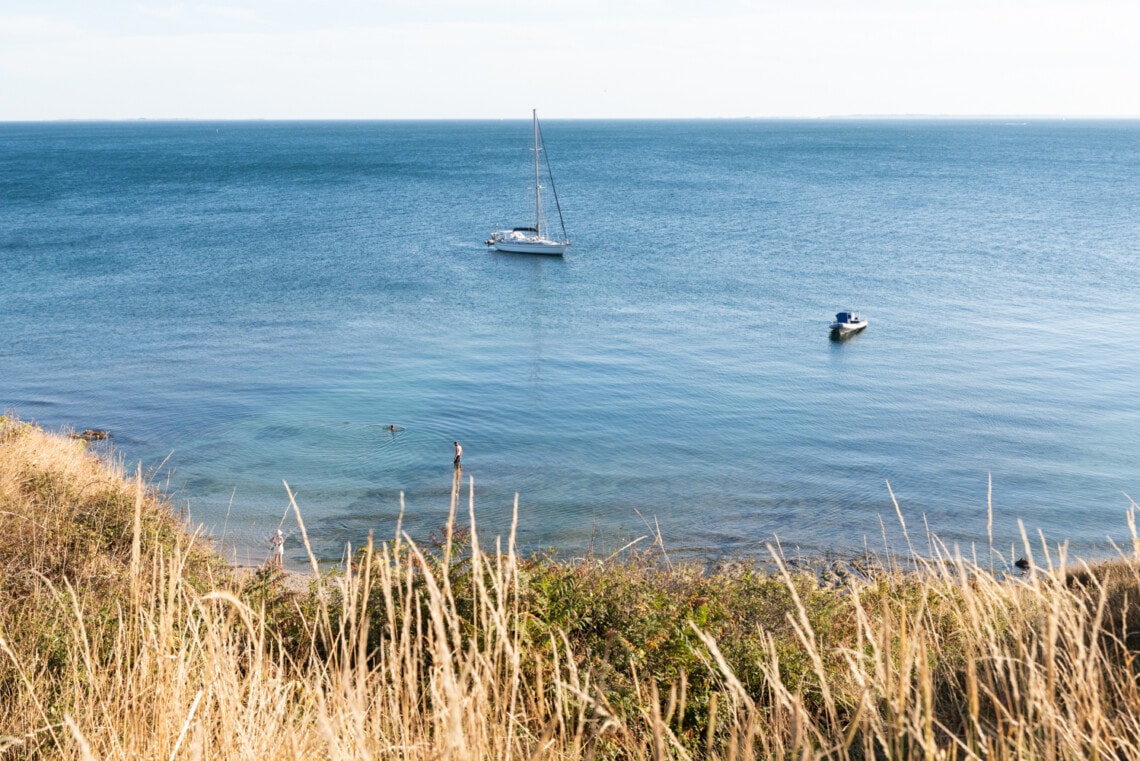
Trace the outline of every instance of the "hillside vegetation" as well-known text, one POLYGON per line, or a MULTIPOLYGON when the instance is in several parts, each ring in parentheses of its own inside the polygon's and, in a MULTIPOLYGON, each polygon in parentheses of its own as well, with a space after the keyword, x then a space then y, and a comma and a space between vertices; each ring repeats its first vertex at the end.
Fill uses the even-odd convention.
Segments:
POLYGON ((312 575, 307 591, 298 591, 274 568, 240 575, 220 560, 207 540, 185 527, 165 500, 103 448, 8 417, 0 419, 0 759, 626 759, 767 759, 842 758, 1061 759, 1140 758, 1140 680, 1133 648, 1140 637, 1140 568, 1132 557, 1070 569, 1055 555, 1025 572, 980 567, 949 554, 825 578, 818 571, 792 570, 777 556, 766 570, 744 562, 713 571, 672 563, 662 550, 574 560, 518 555, 511 536, 486 544, 476 529, 474 501, 454 490, 452 520, 429 547, 402 538, 368 544, 337 572, 312 575))

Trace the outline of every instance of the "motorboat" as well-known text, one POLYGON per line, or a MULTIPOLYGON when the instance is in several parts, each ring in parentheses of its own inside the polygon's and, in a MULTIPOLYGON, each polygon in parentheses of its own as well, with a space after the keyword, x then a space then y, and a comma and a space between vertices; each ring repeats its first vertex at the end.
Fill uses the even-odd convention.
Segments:
POLYGON ((558 214, 561 237, 553 237, 546 221, 543 202, 542 166, 545 155, 544 144, 537 116, 537 111, 533 110, 535 194, 534 203, 535 223, 531 225, 498 230, 494 231, 486 241, 487 245, 504 252, 562 256, 571 244, 567 236, 548 158, 545 161, 545 172, 558 214))
POLYGON ((835 321, 830 324, 830 329, 833 336, 849 336, 864 330, 868 324, 867 320, 862 317, 858 312, 849 310, 837 313, 835 317, 835 321))

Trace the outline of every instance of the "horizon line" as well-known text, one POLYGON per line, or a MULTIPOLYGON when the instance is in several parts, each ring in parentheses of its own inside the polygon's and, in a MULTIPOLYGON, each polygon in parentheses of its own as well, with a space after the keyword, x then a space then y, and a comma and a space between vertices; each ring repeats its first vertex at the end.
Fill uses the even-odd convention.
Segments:
MULTIPOLYGON (((1045 121, 1140 121, 1140 115, 985 114, 837 114, 824 116, 628 116, 545 117, 551 121, 883 121, 887 120, 908 121, 930 120, 936 121, 1001 120, 1045 121)), ((197 122, 422 122, 525 121, 530 117, 315 117, 217 117, 138 116, 134 117, 108 117, 0 118, 0 124, 31 123, 70 123, 197 122)))

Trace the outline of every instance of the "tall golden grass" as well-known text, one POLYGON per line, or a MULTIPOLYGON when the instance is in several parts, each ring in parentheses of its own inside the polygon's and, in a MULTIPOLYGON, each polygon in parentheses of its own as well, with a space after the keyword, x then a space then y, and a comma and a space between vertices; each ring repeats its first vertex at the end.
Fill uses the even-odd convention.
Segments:
POLYGON ((199 536, 181 530, 167 503, 109 457, 98 458, 81 443, 5 417, 0 431, 0 758, 127 759, 665 759, 919 758, 940 759, 1079 759, 1140 757, 1140 692, 1133 650, 1140 568, 1131 557, 1071 569, 1056 555, 1021 575, 981 567, 933 543, 932 555, 912 559, 918 571, 887 570, 835 586, 793 571, 776 554, 770 577, 750 571, 703 574, 641 558, 582 562, 520 557, 512 534, 488 548, 478 538, 473 495, 453 488, 452 515, 438 548, 423 547, 400 535, 357 551, 337 574, 314 575, 308 592, 290 592, 271 568, 244 579, 217 562, 199 536), (598 589, 628 608, 628 628, 614 612, 602 615, 598 589), (717 599, 733 600, 741 615, 716 608, 717 599))

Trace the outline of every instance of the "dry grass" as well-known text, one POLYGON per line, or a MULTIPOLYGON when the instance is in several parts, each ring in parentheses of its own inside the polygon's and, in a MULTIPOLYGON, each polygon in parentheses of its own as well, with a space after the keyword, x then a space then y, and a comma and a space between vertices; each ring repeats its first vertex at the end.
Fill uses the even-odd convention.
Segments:
POLYGON ((1140 757, 1140 690, 1130 644, 1140 570, 1132 558, 1069 571, 1062 560, 1020 576, 994 573, 946 553, 916 560, 919 572, 889 571, 831 586, 777 564, 772 575, 745 568, 712 574, 666 564, 651 556, 575 563, 518 556, 511 536, 491 550, 478 544, 473 499, 453 492, 453 517, 438 548, 421 548, 401 537, 359 551, 342 573, 325 577, 310 595, 290 592, 273 571, 237 581, 176 520, 161 499, 77 442, 7 418, 0 429, 0 758, 291 759, 886 758, 1075 759, 1140 757))

